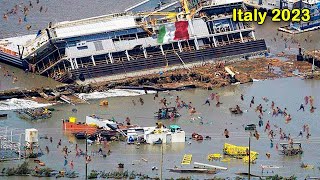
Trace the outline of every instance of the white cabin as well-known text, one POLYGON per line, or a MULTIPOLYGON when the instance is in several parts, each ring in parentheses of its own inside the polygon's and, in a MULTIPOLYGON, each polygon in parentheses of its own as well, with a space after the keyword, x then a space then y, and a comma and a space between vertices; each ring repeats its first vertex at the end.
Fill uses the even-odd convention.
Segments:
POLYGON ((165 128, 158 128, 154 127, 154 128, 151 132, 149 128, 149 131, 145 131, 144 136, 144 140, 145 138, 146 142, 152 144, 160 139, 162 140, 162 143, 174 143, 185 142, 185 133, 179 126, 175 125, 170 125, 169 129, 165 128))
POLYGON ((107 130, 111 130, 110 125, 113 127, 117 128, 117 123, 113 121, 104 119, 96 116, 94 115, 90 116, 86 116, 86 124, 93 124, 101 128, 103 128, 107 130))

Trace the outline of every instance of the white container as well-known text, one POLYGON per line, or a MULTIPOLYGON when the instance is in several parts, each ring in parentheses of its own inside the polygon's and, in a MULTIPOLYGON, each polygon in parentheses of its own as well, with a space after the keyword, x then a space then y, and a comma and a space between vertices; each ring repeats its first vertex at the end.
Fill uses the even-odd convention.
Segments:
POLYGON ((38 130, 33 128, 34 129, 25 129, 25 141, 29 143, 38 143, 38 130))

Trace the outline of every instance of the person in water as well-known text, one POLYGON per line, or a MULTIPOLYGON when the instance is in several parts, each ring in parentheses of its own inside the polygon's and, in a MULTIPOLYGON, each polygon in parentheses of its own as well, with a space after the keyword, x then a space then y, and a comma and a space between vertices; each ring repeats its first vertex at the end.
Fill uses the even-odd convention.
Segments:
POLYGON ((190 111, 190 113, 191 115, 195 113, 196 113, 196 109, 193 107, 190 111))
POLYGON ((126 117, 126 121, 125 119, 127 125, 131 125, 131 121, 129 117, 126 117))
POLYGON ((240 97, 243 102, 244 100, 244 95, 242 93, 240 97))
POLYGON ((291 120, 292 119, 290 114, 289 113, 286 117, 286 120, 287 122, 291 120))
POLYGON ((307 96, 306 95, 304 99, 305 101, 305 105, 307 105, 309 100, 309 97, 307 96))
POLYGON ((304 106, 305 105, 301 104, 299 109, 296 111, 300 111, 302 109, 304 111, 305 111, 304 106))
POLYGON ((254 97, 253 95, 250 103, 250 106, 251 108, 254 103, 254 97))
POLYGON ((209 98, 207 98, 204 104, 202 105, 204 105, 208 104, 210 107, 210 103, 209 98))
POLYGON ((229 138, 229 132, 226 128, 224 131, 224 136, 227 138, 229 138))

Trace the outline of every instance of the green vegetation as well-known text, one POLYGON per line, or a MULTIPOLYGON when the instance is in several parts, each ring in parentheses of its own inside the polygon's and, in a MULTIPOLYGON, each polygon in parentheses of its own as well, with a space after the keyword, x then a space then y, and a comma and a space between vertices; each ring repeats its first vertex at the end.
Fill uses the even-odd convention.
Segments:
POLYGON ((130 172, 127 170, 123 172, 106 172, 104 171, 98 172, 94 170, 92 170, 88 177, 88 179, 94 179, 99 177, 100 178, 105 178, 110 179, 108 178, 119 179, 137 179, 135 178, 144 179, 159 179, 157 178, 151 178, 147 175, 141 173, 137 173, 133 171, 130 172))
POLYGON ((27 162, 24 162, 16 168, 12 167, 14 168, 7 168, 5 172, 5 170, 2 171, 6 173, 3 174, 6 174, 8 176, 12 176, 16 175, 19 176, 24 175, 28 175, 30 172, 29 166, 27 162))
POLYGON ((267 177, 266 180, 297 180, 297 177, 293 175, 289 177, 284 177, 277 175, 275 175, 271 177, 267 177))

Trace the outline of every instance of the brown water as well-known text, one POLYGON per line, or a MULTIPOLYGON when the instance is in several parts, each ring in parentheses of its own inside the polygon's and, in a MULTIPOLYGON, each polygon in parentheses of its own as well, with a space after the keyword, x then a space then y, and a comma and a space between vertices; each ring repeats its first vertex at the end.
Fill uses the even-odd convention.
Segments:
MULTIPOLYGON (((187 153, 193 154, 193 161, 229 167, 229 171, 221 172, 216 176, 227 177, 234 177, 236 172, 247 172, 247 165, 243 164, 241 160, 233 160, 229 162, 208 162, 206 158, 209 153, 222 153, 222 149, 225 142, 240 145, 248 145, 248 134, 244 131, 243 124, 258 123, 257 114, 249 106, 250 96, 256 96, 256 104, 261 103, 270 110, 269 106, 260 99, 265 96, 275 101, 277 106, 282 108, 287 107, 294 120, 285 125, 283 117, 272 118, 269 114, 265 114, 264 121, 270 120, 272 124, 276 124, 284 129, 287 134, 291 133, 292 137, 296 137, 304 124, 309 123, 312 136, 308 142, 305 138, 296 140, 302 141, 302 146, 305 151, 302 156, 294 157, 285 157, 278 154, 275 149, 270 149, 270 142, 262 128, 258 128, 262 138, 258 141, 252 138, 252 149, 260 153, 257 163, 252 166, 252 173, 261 174, 260 165, 275 165, 283 168, 274 171, 282 175, 290 175, 294 174, 301 179, 308 175, 315 176, 320 176, 320 172, 317 168, 313 170, 302 170, 299 163, 304 162, 320 167, 319 160, 320 137, 319 126, 319 100, 320 82, 313 80, 304 81, 297 78, 287 78, 283 79, 262 81, 251 84, 232 86, 211 91, 199 90, 201 89, 179 92, 172 92, 171 96, 161 93, 161 97, 165 97, 173 102, 177 94, 185 101, 192 101, 199 113, 197 116, 203 117, 204 126, 199 124, 199 120, 194 122, 185 109, 181 110, 182 117, 173 122, 164 121, 165 124, 178 124, 185 130, 189 137, 194 132, 211 136, 212 140, 198 142, 187 140, 192 143, 164 145, 164 169, 180 165, 183 155, 187 153), (305 95, 310 95, 314 96, 317 109, 315 113, 305 112, 296 112, 305 95), (223 103, 220 108, 201 106, 211 92, 219 92, 223 103), (228 108, 236 105, 240 104, 241 109, 250 109, 241 116, 234 116, 230 115, 228 108), (222 135, 225 128, 229 129, 231 137, 227 140, 222 135), (246 98, 244 102, 240 102, 240 94, 244 94, 246 98), (271 158, 267 159, 265 155, 266 151, 271 153, 271 158)), ((142 96, 146 104, 133 106, 132 99, 137 101, 139 97, 126 97, 108 98, 110 105, 107 109, 98 105, 99 101, 90 101, 90 104, 84 104, 75 106, 63 105, 56 106, 51 119, 32 122, 19 119, 14 112, 7 112, 9 116, 8 120, 0 121, 0 127, 8 126, 23 129, 33 127, 39 129, 41 136, 47 135, 54 137, 54 143, 50 144, 47 140, 40 139, 40 145, 42 149, 48 144, 51 153, 40 158, 49 167, 59 170, 63 168, 63 155, 60 149, 56 148, 58 139, 62 139, 64 145, 68 145, 69 149, 73 149, 74 145, 68 144, 69 140, 80 145, 80 149, 84 149, 84 141, 77 141, 70 135, 64 134, 61 127, 61 118, 66 118, 70 116, 76 116, 80 121, 84 121, 85 115, 96 114, 106 118, 114 117, 118 120, 123 120, 128 116, 136 123, 142 126, 152 126, 157 121, 153 119, 153 112, 157 110, 159 106, 158 102, 153 101, 153 95, 142 96), (72 113, 73 108, 77 109, 78 113, 72 113)), ((104 0, 86 1, 73 0, 47 1, 39 1, 49 7, 47 13, 40 15, 37 11, 31 12, 29 21, 34 27, 44 27, 48 22, 77 19, 121 11, 138 1, 116 0, 102 1, 104 0)), ((98 170, 113 171, 120 162, 125 164, 125 169, 141 172, 154 176, 159 175, 159 171, 152 171, 151 167, 156 166, 160 169, 161 147, 156 145, 144 145, 139 148, 122 142, 112 142, 110 146, 112 154, 105 159, 95 156, 89 166, 89 170, 94 169, 98 170), (137 162, 142 158, 147 158, 148 162, 137 162)), ((277 36, 277 28, 285 23, 275 23, 268 21, 262 26, 256 25, 256 38, 265 38, 272 53, 284 52, 297 53, 297 44, 291 44, 291 50, 285 49, 284 42, 280 40, 281 33, 277 36), (274 37, 278 38, 277 42, 271 41, 274 37)), ((13 85, 12 80, 4 78, 0 75, 1 90, 15 88, 26 88, 55 85, 55 81, 39 76, 33 78, 18 69, 10 67, 10 71, 14 71, 19 81, 13 85)), ((17 25, 17 18, 5 22, 1 18, 0 36, 9 37, 19 33, 28 34, 23 25, 17 25)), ((294 36, 301 43, 301 47, 308 49, 320 48, 319 40, 320 36, 319 30, 294 36), (311 36, 312 42, 305 42, 304 39, 311 36)), ((84 174, 84 158, 75 158, 74 150, 69 156, 67 160, 74 160, 75 170, 81 173, 82 179, 84 174)), ((0 9, 1 13, 14 5, 15 1, 4 0, 0 9)), ((212 175, 185 174, 180 176, 190 176, 194 179, 202 179, 212 177, 212 175)), ((22 161, 0 162, 0 168, 16 165, 22 161)), ((164 178, 177 177, 181 174, 170 173, 164 170, 164 178)), ((98 150, 99 146, 91 146, 88 151, 98 150)), ((36 34, 37 28, 33 28, 31 32, 36 34)), ((11 177, 1 179, 21 179, 11 177)), ((273 146, 278 142, 278 135, 273 146)), ((283 34, 289 39, 291 35, 283 34)))
MULTIPOLYGON (((240 160, 232 160, 228 162, 220 162, 216 161, 210 162, 205 158, 211 153, 222 153, 223 143, 232 143, 238 145, 248 145, 248 133, 244 132, 243 124, 258 123, 258 118, 254 110, 249 108, 249 104, 252 95, 256 97, 256 106, 260 103, 270 112, 270 103, 273 99, 278 107, 282 108, 286 107, 293 118, 289 124, 285 124, 283 117, 272 118, 266 111, 263 121, 270 120, 272 129, 276 130, 273 124, 283 128, 286 134, 290 133, 295 140, 302 142, 302 146, 305 151, 303 155, 294 157, 284 157, 275 150, 275 144, 280 142, 278 135, 274 141, 274 147, 270 149, 270 141, 262 128, 257 128, 261 135, 261 140, 252 139, 252 150, 259 152, 260 154, 256 164, 252 165, 252 173, 261 174, 260 165, 274 165, 282 167, 274 172, 283 175, 290 175, 295 174, 300 179, 310 175, 319 177, 320 173, 319 169, 309 170, 304 170, 299 167, 301 162, 319 166, 319 151, 317 150, 320 146, 319 117, 319 110, 312 114, 308 111, 302 112, 296 112, 305 95, 312 95, 315 99, 315 106, 318 107, 320 85, 320 81, 304 81, 297 78, 288 78, 284 79, 262 81, 244 85, 236 85, 211 91, 202 90, 198 89, 180 92, 173 92, 169 95, 165 93, 159 95, 173 102, 177 94, 187 102, 191 101, 200 114, 194 115, 203 117, 204 126, 200 124, 199 120, 193 121, 185 109, 180 110, 182 117, 173 122, 163 121, 166 125, 173 124, 178 124, 186 131, 189 144, 180 143, 164 146, 164 169, 180 166, 183 155, 187 153, 193 154, 193 162, 201 162, 228 167, 229 171, 221 172, 216 176, 229 177, 234 177, 236 172, 247 172, 247 166, 240 160), (211 92, 219 92, 223 104, 219 107, 202 105, 211 92), (305 123, 309 124, 312 136, 308 141, 304 138, 296 138, 305 123), (193 132, 211 136, 213 140, 205 140, 199 143, 189 139, 193 132), (239 104, 241 108, 249 111, 240 116, 231 115, 228 108, 239 104), (226 127, 230 132, 230 139, 224 138, 223 131, 226 127), (261 100, 264 95, 270 99, 268 104, 261 100), (264 154, 268 152, 272 153, 269 160, 264 154), (241 92, 245 97, 244 103, 240 99, 241 92)), ((58 139, 62 139, 62 145, 66 145, 74 151, 68 156, 68 160, 75 160, 75 170, 84 175, 84 158, 75 158, 74 144, 70 145, 68 141, 80 144, 80 149, 84 150, 84 142, 64 133, 61 127, 61 118, 66 118, 70 116, 75 116, 82 122, 86 115, 95 114, 107 118, 113 117, 119 121, 124 121, 125 117, 130 117, 134 123, 144 126, 152 126, 157 122, 153 118, 153 114, 160 106, 158 102, 153 100, 153 95, 143 95, 145 104, 133 106, 132 99, 138 102, 138 97, 127 97, 107 98, 110 104, 107 108, 98 106, 99 101, 90 101, 91 105, 85 104, 75 106, 63 105, 57 106, 52 118, 36 122, 21 120, 12 112, 8 112, 10 119, 0 122, 2 127, 8 126, 22 129, 32 127, 39 129, 40 136, 46 135, 54 137, 54 143, 50 144, 48 140, 40 139, 40 145, 43 149, 48 144, 51 153, 40 158, 49 168, 63 169, 63 155, 61 149, 56 148, 58 139), (73 107, 77 109, 77 113, 72 112, 73 107)), ((156 176, 160 172, 151 170, 152 166, 160 167, 161 151, 161 146, 155 145, 142 145, 139 149, 133 145, 128 145, 124 142, 112 142, 110 146, 112 155, 104 159, 95 155, 89 166, 89 170, 93 169, 111 171, 115 170, 118 163, 124 163, 126 169, 147 173, 152 176, 156 176), (148 163, 141 161, 141 158, 148 159, 148 163)), ((212 177, 207 175, 186 174, 182 176, 190 176, 201 179, 212 177)), ((177 177, 178 175, 164 170, 164 178, 177 177)), ((0 168, 13 165, 20 161, 0 163, 0 168)), ((89 152, 98 150, 99 145, 89 146, 89 152)))

